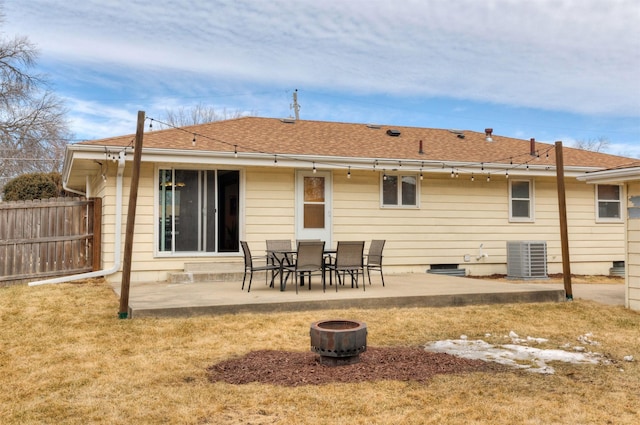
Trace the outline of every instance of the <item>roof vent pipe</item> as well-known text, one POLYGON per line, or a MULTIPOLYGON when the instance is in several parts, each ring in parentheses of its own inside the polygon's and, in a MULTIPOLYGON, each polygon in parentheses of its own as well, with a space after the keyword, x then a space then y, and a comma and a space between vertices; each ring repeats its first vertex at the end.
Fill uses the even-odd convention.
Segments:
POLYGON ((530 155, 532 156, 536 156, 535 142, 535 138, 531 138, 530 141, 530 155))
POLYGON ((491 128, 485 128, 485 139, 486 141, 491 142, 493 141, 492 136, 493 129, 491 128))

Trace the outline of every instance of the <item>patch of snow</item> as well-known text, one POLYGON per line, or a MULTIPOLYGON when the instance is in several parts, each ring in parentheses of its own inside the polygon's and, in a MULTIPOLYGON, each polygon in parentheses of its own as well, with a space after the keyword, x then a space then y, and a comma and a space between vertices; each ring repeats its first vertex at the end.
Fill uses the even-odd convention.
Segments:
POLYGON ((577 340, 586 345, 599 345, 600 343, 591 339, 594 335, 592 333, 588 333, 578 337, 577 340))
POLYGON ((634 361, 634 357, 631 355, 627 355, 629 356, 625 356, 624 355, 623 360, 628 362, 632 362, 634 361))
MULTIPOLYGON (((552 374, 556 371, 546 362, 557 361, 579 364, 608 364, 607 360, 597 353, 571 352, 559 349, 541 349, 517 344, 493 345, 481 340, 470 340, 466 339, 436 341, 425 346, 426 351, 445 353, 468 359, 476 359, 486 361, 491 361, 501 364, 541 374, 552 374)), ((509 335, 513 341, 528 341, 520 339, 516 333, 511 331, 509 335)), ((545 338, 532 338, 533 341, 547 342, 545 338)))

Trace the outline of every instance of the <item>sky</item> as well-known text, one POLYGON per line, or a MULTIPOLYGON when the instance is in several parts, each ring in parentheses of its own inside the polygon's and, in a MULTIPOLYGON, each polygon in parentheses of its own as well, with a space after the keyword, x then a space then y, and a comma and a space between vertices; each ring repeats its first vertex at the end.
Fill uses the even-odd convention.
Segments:
POLYGON ((53 91, 66 102, 73 140, 95 139, 135 133, 138 110, 160 121, 167 112, 202 104, 222 113, 282 118, 294 116, 292 96, 297 89, 300 119, 483 131, 493 127, 495 135, 552 143, 559 140, 569 147, 577 141, 608 139, 607 153, 640 158, 640 0, 322 0, 153 0, 1 0, 5 17, 0 25, 1 37, 26 36, 40 49, 37 72, 46 75, 53 91))

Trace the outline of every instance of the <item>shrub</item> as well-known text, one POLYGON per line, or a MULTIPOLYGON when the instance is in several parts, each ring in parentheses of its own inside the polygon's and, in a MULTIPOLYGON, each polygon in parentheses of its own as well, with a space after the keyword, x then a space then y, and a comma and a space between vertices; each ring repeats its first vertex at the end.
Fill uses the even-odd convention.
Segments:
POLYGON ((55 172, 49 173, 34 173, 21 175, 11 180, 4 186, 3 193, 3 201, 9 201, 31 200, 38 199, 44 199, 61 196, 63 193, 60 173, 55 172))

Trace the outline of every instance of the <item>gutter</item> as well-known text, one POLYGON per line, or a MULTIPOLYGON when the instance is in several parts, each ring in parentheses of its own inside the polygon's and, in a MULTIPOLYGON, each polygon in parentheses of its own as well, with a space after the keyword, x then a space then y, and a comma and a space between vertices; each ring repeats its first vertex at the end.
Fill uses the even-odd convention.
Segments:
MULTIPOLYGON (((27 286, 35 286, 47 284, 53 284, 62 283, 84 279, 107 276, 116 272, 120 269, 121 263, 121 249, 122 213, 123 201, 122 197, 123 187, 123 177, 125 165, 125 153, 123 151, 119 153, 116 186, 116 213, 114 250, 115 260, 111 268, 90 272, 38 281, 29 282, 27 286)), ((78 191, 71 191, 80 194, 84 196, 85 194, 78 191)), ((63 187, 68 190, 65 186, 63 183, 63 187)))

